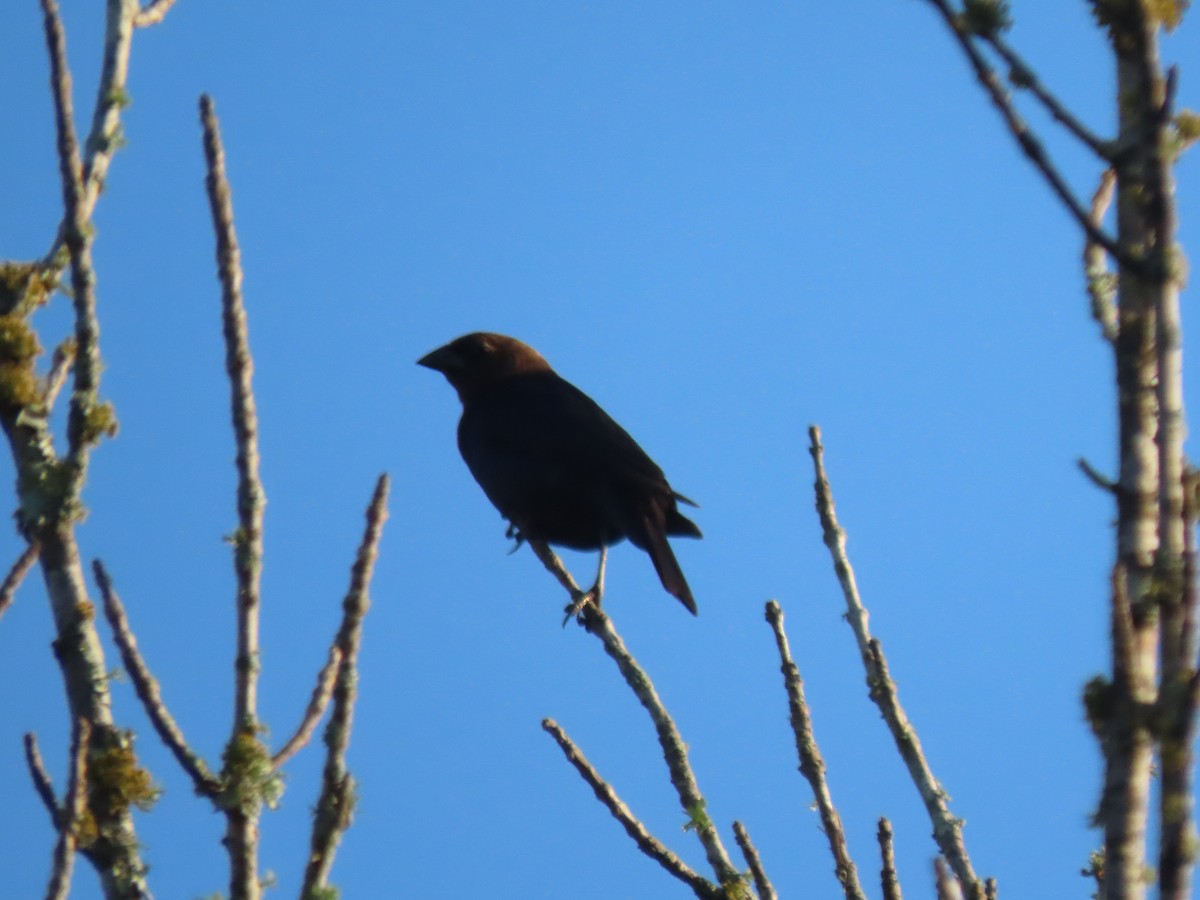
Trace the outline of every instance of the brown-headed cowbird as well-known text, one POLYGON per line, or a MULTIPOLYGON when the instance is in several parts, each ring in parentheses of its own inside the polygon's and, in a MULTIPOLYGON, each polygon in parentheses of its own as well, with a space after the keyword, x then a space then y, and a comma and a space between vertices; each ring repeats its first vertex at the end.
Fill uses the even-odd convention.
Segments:
POLYGON ((700 528, 678 511, 677 502, 696 505, 670 488, 662 471, 641 448, 598 404, 556 373, 537 351, 516 339, 499 334, 479 332, 465 335, 419 359, 418 364, 443 373, 458 394, 464 409, 458 428, 458 445, 465 463, 490 500, 521 537, 582 550, 602 549, 625 538, 649 554, 664 588, 695 614, 696 606, 689 586, 667 540, 668 535, 701 538, 700 528))

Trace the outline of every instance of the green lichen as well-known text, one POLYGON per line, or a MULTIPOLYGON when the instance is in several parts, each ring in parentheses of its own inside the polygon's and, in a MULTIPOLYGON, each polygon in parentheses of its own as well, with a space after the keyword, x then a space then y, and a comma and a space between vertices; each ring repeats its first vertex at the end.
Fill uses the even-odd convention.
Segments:
POLYGON ((1011 14, 1006 0, 966 0, 959 19, 961 27, 968 32, 983 37, 991 37, 1008 30, 1012 25, 1011 14))
POLYGON ((721 885, 726 900, 754 900, 756 894, 751 890, 750 879, 743 875, 723 881, 721 885))
POLYGON ((0 414, 9 413, 16 413, 25 408, 39 404, 42 398, 41 382, 30 365, 18 363, 0 362, 0 414))
POLYGON ((99 442, 101 437, 115 437, 119 429, 119 425, 113 405, 108 401, 91 405, 85 413, 82 437, 84 444, 93 445, 99 442))
POLYGON ((683 827, 683 831, 689 831, 712 827, 712 823, 706 811, 706 801, 703 799, 685 809, 689 818, 687 823, 683 827))
POLYGON ((1168 32, 1172 31, 1180 24, 1189 5, 1189 0, 1146 0, 1146 8, 1155 23, 1165 28, 1168 32))
POLYGON ((132 737, 124 733, 112 745, 90 752, 87 763, 88 801, 84 814, 77 826, 80 846, 86 848, 93 846, 100 838, 105 825, 126 814, 133 807, 147 812, 161 796, 162 790, 155 785, 149 772, 139 765, 132 747, 132 737))
POLYGON ((8 362, 29 362, 41 354, 42 350, 36 334, 23 317, 13 314, 0 316, 0 360, 8 362))
POLYGON ((120 109, 126 108, 132 104, 132 98, 123 87, 117 87, 109 91, 107 98, 108 103, 120 109))
POLYGON ((1090 853, 1087 867, 1079 871, 1083 877, 1094 879, 1098 890, 1091 895, 1092 900, 1101 900, 1105 875, 1106 856, 1103 850, 1095 850, 1090 853))
POLYGON ((256 725, 240 730, 227 745, 222 757, 223 766, 220 778, 222 787, 216 802, 224 810, 237 809, 248 815, 255 815, 263 804, 272 809, 276 807, 283 792, 283 779, 281 773, 273 766, 269 750, 259 737, 260 730, 256 725))

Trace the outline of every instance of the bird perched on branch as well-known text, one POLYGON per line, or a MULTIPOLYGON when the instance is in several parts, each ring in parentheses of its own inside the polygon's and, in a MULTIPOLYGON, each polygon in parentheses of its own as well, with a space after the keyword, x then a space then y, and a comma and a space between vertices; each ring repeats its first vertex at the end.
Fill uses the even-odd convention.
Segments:
POLYGON ((461 337, 419 359, 418 364, 442 373, 457 392, 464 409, 458 428, 458 445, 464 461, 492 503, 511 524, 510 536, 583 550, 602 550, 595 591, 598 602, 606 548, 626 538, 649 554, 664 588, 696 614, 694 598, 666 537, 672 536, 702 537, 698 527, 678 511, 677 504, 697 505, 671 488, 663 473, 635 441, 589 397, 558 375, 537 351, 518 340, 500 334, 477 332, 461 337))

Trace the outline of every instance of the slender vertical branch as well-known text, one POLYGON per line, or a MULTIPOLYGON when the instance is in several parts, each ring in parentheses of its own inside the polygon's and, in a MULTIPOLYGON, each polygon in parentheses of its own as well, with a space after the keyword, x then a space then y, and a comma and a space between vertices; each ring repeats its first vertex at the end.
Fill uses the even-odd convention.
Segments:
POLYGON ((759 900, 777 900, 778 896, 763 867, 757 850, 753 844, 745 827, 740 821, 735 821, 733 825, 735 839, 745 858, 755 884, 755 889, 759 900))
POLYGON ((1158 345, 1165 336, 1161 317, 1177 305, 1176 286, 1166 276, 1174 250, 1172 201, 1168 198, 1169 172, 1165 170, 1162 111, 1167 95, 1158 60, 1156 23, 1141 2, 1129 4, 1107 23, 1116 58, 1118 137, 1123 156, 1117 166, 1117 228, 1120 245, 1137 248, 1146 262, 1135 266, 1119 258, 1118 335, 1114 347, 1118 401, 1120 466, 1117 497, 1117 572, 1122 582, 1112 599, 1128 608, 1129 632, 1123 646, 1113 645, 1114 701, 1104 730, 1105 772, 1101 807, 1105 836, 1105 891, 1111 900, 1138 900, 1145 895, 1149 806, 1154 737, 1148 709, 1156 702, 1161 610, 1169 615, 1180 577, 1174 563, 1181 545, 1176 524, 1163 529, 1166 502, 1175 518, 1180 512, 1167 481, 1178 481, 1180 460, 1175 459, 1182 425, 1177 387, 1162 354, 1176 359, 1178 350, 1158 345), (1158 384, 1165 373, 1169 384, 1158 384))
MULTIPOLYGON (((216 238, 216 256, 222 291, 222 310, 227 372, 231 387, 231 406, 236 445, 238 527, 232 539, 236 580, 237 640, 235 663, 234 721, 226 755, 228 769, 231 760, 257 758, 263 751, 258 738, 261 727, 257 718, 257 684, 259 669, 259 629, 261 568, 262 564, 264 496, 259 473, 258 426, 251 381, 253 369, 242 290, 242 271, 218 122, 212 100, 204 94, 199 101, 207 170, 206 185, 216 238)), ((231 895, 234 900, 251 900, 260 894, 257 864, 259 801, 255 798, 228 807, 225 843, 231 859, 231 895)))
POLYGON ((897 688, 890 676, 880 643, 871 636, 868 625, 868 614, 859 595, 853 571, 846 553, 844 532, 837 521, 831 488, 824 469, 820 429, 813 425, 809 430, 810 452, 814 463, 816 504, 825 543, 830 552, 847 607, 847 619, 857 640, 868 683, 870 696, 880 710, 912 779, 920 794, 934 828, 934 838, 971 900, 982 900, 983 885, 974 872, 962 835, 962 821, 953 816, 948 805, 948 796, 935 777, 924 756, 920 741, 899 700, 897 688))
POLYGON ((881 884, 883 900, 902 900, 902 894, 895 862, 892 827, 888 819, 881 817, 878 824, 877 837, 881 854, 881 884))
MULTIPOLYGON (((1115 308, 1117 278, 1109 270, 1107 256, 1102 247, 1089 238, 1085 242, 1083 254, 1084 273, 1093 317, 1100 327, 1102 335, 1111 344, 1116 341, 1118 333, 1117 313, 1115 308)), ((1097 189, 1092 198, 1088 219, 1097 229, 1101 228, 1114 194, 1116 182, 1116 171, 1108 168, 1102 175, 1097 189)))
MULTIPOLYGON (((71 410, 68 416, 69 456, 64 462, 56 458, 45 417, 0 415, 18 469, 19 523, 28 540, 39 542, 41 567, 56 628, 55 655, 62 672, 70 714, 90 723, 92 750, 119 758, 132 778, 146 775, 138 769, 128 736, 113 723, 106 667, 83 574, 73 524, 81 512, 79 497, 86 471, 87 446, 95 439, 94 403, 97 374, 94 275, 90 251, 91 231, 84 201, 78 143, 75 137, 65 39, 55 0, 42 0, 55 110, 58 155, 64 201, 63 237, 71 264, 76 320, 76 345, 82 339, 89 346, 79 348, 71 410), (47 490, 48 483, 61 485, 61 490, 47 490)), ((96 836, 88 850, 107 898, 140 898, 149 895, 139 844, 127 803, 115 803, 96 813, 96 836)))
POLYGON ((941 857, 934 859, 935 886, 938 900, 963 900, 963 894, 962 887, 950 868, 941 857))
POLYGON ((218 270, 222 288, 223 331, 226 349, 226 367, 231 386, 231 405, 236 444, 238 529, 234 537, 238 620, 234 731, 256 728, 259 618, 263 520, 265 500, 259 473, 258 424, 252 386, 253 363, 249 347, 247 322, 242 291, 242 268, 234 223, 231 193, 226 175, 224 154, 215 107, 207 94, 199 100, 207 168, 206 185, 216 237, 218 270))
POLYGON ((87 757, 90 740, 90 725, 85 719, 76 719, 73 728, 68 786, 58 828, 59 833, 53 857, 52 872, 46 895, 47 900, 65 900, 69 893, 77 841, 77 830, 86 806, 87 790, 87 757))
POLYGON ((324 735, 327 750, 321 790, 315 807, 310 852, 300 897, 312 898, 329 888, 328 879, 341 836, 349 827, 355 801, 355 783, 346 762, 357 692, 357 663, 363 620, 369 606, 369 588, 387 511, 387 503, 390 481, 387 475, 381 475, 378 481, 366 515, 366 527, 351 573, 350 586, 343 603, 343 618, 334 645, 340 654, 330 717, 324 735))
POLYGON ((833 802, 825 776, 825 764, 817 744, 799 670, 792 657, 784 627, 784 614, 777 601, 770 601, 766 606, 766 619, 773 629, 788 699, 790 721, 800 762, 799 769, 810 785, 835 864, 835 873, 847 900, 865 900, 865 895, 858 878, 857 868, 850 854, 840 816, 833 802))
POLYGON ((76 516, 79 497, 86 474, 88 446, 96 438, 89 426, 90 414, 97 401, 99 359, 95 288, 96 278, 91 254, 92 232, 85 203, 82 167, 74 123, 70 74, 67 68, 65 38, 55 0, 42 0, 48 46, 50 53, 59 164, 65 213, 63 238, 70 257, 72 290, 75 315, 75 353, 74 380, 67 428, 69 447, 66 462, 68 481, 61 514, 65 519, 76 516))

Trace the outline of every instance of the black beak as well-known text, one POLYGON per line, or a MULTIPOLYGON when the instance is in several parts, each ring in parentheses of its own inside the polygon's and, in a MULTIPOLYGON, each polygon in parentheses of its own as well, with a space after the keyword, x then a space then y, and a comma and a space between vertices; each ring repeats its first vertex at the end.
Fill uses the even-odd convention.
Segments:
POLYGON ((418 365, 437 371, 445 373, 461 368, 461 361, 456 353, 447 346, 443 346, 429 353, 417 360, 418 365))

